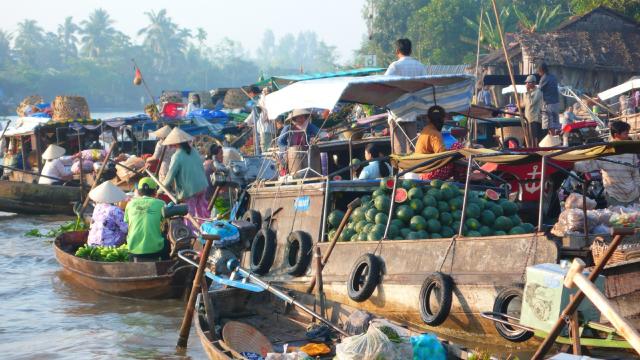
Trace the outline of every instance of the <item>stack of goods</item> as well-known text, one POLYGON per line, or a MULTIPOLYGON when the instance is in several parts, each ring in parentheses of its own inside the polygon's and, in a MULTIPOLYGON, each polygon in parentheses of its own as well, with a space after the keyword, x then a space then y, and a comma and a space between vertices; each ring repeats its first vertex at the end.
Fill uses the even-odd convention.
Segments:
POLYGON ((105 262, 125 262, 129 261, 129 251, 126 243, 118 247, 112 246, 91 246, 86 244, 78 249, 75 254, 75 256, 89 260, 105 262))
POLYGON ((33 112, 33 108, 39 104, 43 102, 43 98, 38 95, 32 95, 27 97, 20 103, 16 109, 17 115, 21 117, 30 116, 33 112))
MULTIPOLYGON (((408 240, 449 238, 458 233, 461 223, 464 192, 453 183, 434 180, 427 186, 409 179, 397 185, 394 213, 389 226, 387 238, 391 240, 408 240)), ((506 199, 501 199, 495 191, 487 190, 483 192, 469 190, 465 219, 462 229, 463 236, 474 237, 524 234, 534 232, 534 225, 527 223, 523 223, 518 215, 518 205, 506 199)), ((383 237, 388 218, 393 184, 393 179, 383 179, 379 188, 371 194, 362 197, 362 205, 354 210, 347 225, 340 235, 339 241, 376 241, 383 237)), ((331 240, 344 214, 341 210, 334 210, 327 219, 330 230, 327 235, 331 240)))
POLYGON ((52 109, 53 113, 52 118, 53 121, 64 121, 84 119, 89 119, 91 118, 88 104, 85 98, 80 96, 56 96, 52 104, 52 109))

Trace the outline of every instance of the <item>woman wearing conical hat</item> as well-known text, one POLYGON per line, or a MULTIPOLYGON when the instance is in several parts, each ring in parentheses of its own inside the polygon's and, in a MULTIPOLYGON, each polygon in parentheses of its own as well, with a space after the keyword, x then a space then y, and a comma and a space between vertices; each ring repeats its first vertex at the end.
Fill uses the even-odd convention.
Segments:
POLYGON ((164 145, 164 139, 169 135, 171 131, 171 127, 168 125, 166 125, 161 128, 151 133, 158 138, 153 155, 149 158, 147 158, 147 162, 154 160, 160 160, 163 148, 165 149, 162 161, 158 166, 160 166, 160 169, 158 173, 158 177, 160 181, 163 181, 168 171, 172 157, 175 152, 175 148, 170 147, 164 145))
POLYGON ((56 185, 60 185, 74 177, 71 171, 66 169, 63 163, 60 159, 65 153, 65 149, 51 143, 41 156, 43 160, 46 160, 41 173, 41 176, 38 181, 39 184, 56 185))
MULTIPOLYGON (((197 150, 188 143, 194 138, 176 126, 171 132, 164 141, 164 145, 172 147, 176 149, 175 153, 172 157, 168 172, 163 182, 165 187, 170 189, 173 188, 178 199, 188 205, 189 213, 193 216, 201 218, 209 218, 210 214, 206 197, 206 192, 208 185, 203 165, 203 161, 197 150)), ((188 226, 192 227, 190 222, 186 222, 188 226)))
POLYGON ((96 203, 92 216, 87 244, 94 246, 118 246, 124 243, 127 235, 128 226, 124 219, 124 211, 115 204, 126 199, 126 194, 116 186, 109 181, 105 181, 100 185, 93 189, 89 194, 90 199, 96 203))

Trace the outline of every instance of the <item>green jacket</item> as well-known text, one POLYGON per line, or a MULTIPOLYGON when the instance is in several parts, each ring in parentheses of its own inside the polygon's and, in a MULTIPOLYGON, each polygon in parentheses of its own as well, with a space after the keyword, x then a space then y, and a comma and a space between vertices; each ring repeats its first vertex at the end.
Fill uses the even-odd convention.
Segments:
POLYGON ((207 188, 208 184, 203 165, 203 161, 195 148, 192 148, 190 155, 184 150, 179 148, 172 157, 168 172, 164 180, 164 186, 175 189, 175 194, 179 200, 187 199, 203 191, 207 188))
POLYGON ((133 198, 126 206, 124 219, 128 226, 127 242, 129 251, 133 254, 139 255, 144 254, 151 254, 161 251, 164 247, 164 239, 161 232, 162 210, 164 206, 164 202, 158 199, 146 196, 133 198))

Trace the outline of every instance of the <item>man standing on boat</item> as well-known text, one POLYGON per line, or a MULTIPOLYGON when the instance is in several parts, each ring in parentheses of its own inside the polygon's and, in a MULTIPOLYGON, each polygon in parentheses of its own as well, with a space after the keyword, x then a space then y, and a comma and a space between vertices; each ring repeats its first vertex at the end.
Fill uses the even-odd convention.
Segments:
POLYGON ((536 86, 536 77, 533 75, 529 75, 526 79, 525 84, 526 88, 526 92, 524 95, 524 106, 525 116, 530 125, 531 131, 536 145, 544 138, 545 134, 543 133, 541 119, 541 113, 543 98, 541 91, 536 86))
MULTIPOLYGON (((256 134, 259 139, 259 147, 256 146, 256 150, 260 150, 261 153, 268 152, 274 140, 276 132, 276 128, 275 121, 269 119, 265 108, 264 100, 269 91, 268 87, 265 87, 262 91, 262 96, 256 100, 256 104, 252 107, 250 115, 245 120, 243 126, 255 126, 254 137, 256 134)), ((251 96, 255 90, 250 90, 249 95, 251 96)))
POLYGON ((557 135, 560 128, 559 112, 560 108, 559 99, 558 81, 555 75, 549 73, 547 64, 543 62, 537 67, 537 71, 540 78, 539 88, 542 93, 543 100, 542 113, 542 128, 547 131, 551 135, 557 135))
MULTIPOLYGON (((395 43, 396 55, 398 60, 390 64, 385 74, 389 76, 397 76, 414 77, 426 75, 426 68, 421 62, 410 56, 412 52, 412 45, 410 39, 398 39, 395 43)), ((404 117, 393 118, 389 116, 389 126, 391 134, 393 154, 405 154, 411 152, 412 142, 417 137, 417 126, 415 117, 402 118, 404 117)))

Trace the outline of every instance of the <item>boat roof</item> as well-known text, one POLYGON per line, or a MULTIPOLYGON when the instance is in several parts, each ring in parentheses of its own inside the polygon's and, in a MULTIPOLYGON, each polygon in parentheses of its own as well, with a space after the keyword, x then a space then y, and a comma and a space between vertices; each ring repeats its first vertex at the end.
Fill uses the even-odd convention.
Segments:
POLYGON ((621 84, 609 89, 599 93, 598 96, 601 100, 607 100, 635 89, 640 89, 640 77, 636 76, 621 84))
MULTIPOLYGON (((526 93, 526 85, 520 85, 516 84, 516 89, 518 94, 521 94, 526 93)), ((503 95, 513 93, 513 85, 509 85, 509 86, 502 89, 501 92, 503 95)))
POLYGON ((274 118, 286 112, 299 108, 333 109, 338 102, 347 102, 374 105, 389 109, 396 117, 405 117, 418 112, 425 113, 432 106, 436 104, 442 106, 447 111, 455 111, 462 112, 469 108, 475 81, 475 76, 464 74, 454 75, 432 75, 416 77, 409 77, 378 75, 358 77, 339 77, 300 81, 266 96, 265 103, 269 117, 274 118))
POLYGON ((370 67, 366 68, 350 69, 341 71, 329 72, 323 72, 304 74, 296 74, 273 76, 257 83, 254 85, 260 86, 264 86, 274 82, 278 86, 287 85, 294 82, 327 78, 351 76, 365 76, 384 72, 386 68, 370 67))
POLYGON ((37 127, 67 127, 76 130, 83 128, 92 130, 104 125, 116 128, 126 125, 145 123, 150 123, 153 121, 146 115, 142 114, 136 116, 105 119, 72 119, 65 121, 54 121, 50 118, 40 117, 21 117, 15 122, 15 126, 11 127, 6 131, 5 135, 9 137, 14 136, 24 136, 33 134, 37 127))

